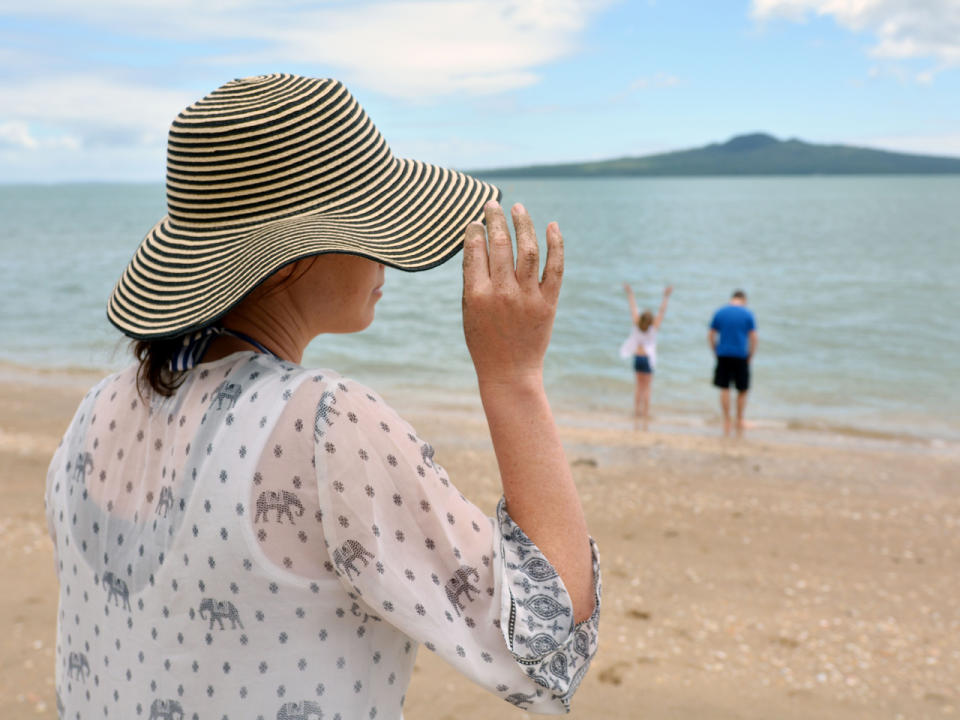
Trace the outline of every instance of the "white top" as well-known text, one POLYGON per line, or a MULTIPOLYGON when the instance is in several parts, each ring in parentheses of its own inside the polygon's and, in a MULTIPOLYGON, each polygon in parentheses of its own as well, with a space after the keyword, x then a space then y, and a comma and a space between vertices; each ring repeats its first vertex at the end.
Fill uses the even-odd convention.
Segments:
POLYGON ((55 546, 60 587, 56 665, 57 699, 61 717, 161 720, 399 719, 419 642, 499 697, 532 712, 564 713, 597 648, 600 587, 597 554, 593 544, 597 613, 575 627, 569 595, 555 570, 499 504, 495 519, 486 516, 455 489, 431 448, 374 392, 333 372, 308 370, 266 355, 243 352, 194 368, 174 396, 144 404, 135 387, 135 366, 105 379, 87 394, 53 459, 47 478, 47 515, 55 546))
POLYGON ((620 349, 620 356, 624 358, 628 358, 636 355, 639 348, 643 348, 643 354, 647 356, 651 368, 655 367, 656 361, 657 329, 652 323, 645 332, 640 331, 636 325, 633 326, 630 334, 624 341, 620 349))

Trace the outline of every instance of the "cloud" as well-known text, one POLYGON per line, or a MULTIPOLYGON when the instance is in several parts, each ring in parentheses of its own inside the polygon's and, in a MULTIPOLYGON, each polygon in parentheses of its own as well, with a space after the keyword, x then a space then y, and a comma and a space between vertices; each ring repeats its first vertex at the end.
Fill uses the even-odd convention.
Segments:
MULTIPOLYGON (((77 147, 90 156, 124 149, 147 165, 161 152, 171 118, 206 89, 237 75, 284 70, 343 79, 352 89, 372 91, 406 104, 428 103, 439 98, 487 97, 537 84, 544 66, 578 52, 581 34, 595 15, 616 0, 322 0, 139 0, 135 4, 125 0, 32 0, 28 3, 5 3, 0 15, 25 40, 0 50, 0 60, 23 71, 0 74, 0 143, 7 177, 14 161, 23 168, 60 148, 77 147), (36 42, 29 41, 38 28, 54 28, 36 42)), ((458 148, 437 149, 452 159, 458 148)))
POLYGON ((594 15, 612 0, 414 0, 399 2, 268 3, 261 0, 223 0, 200 4, 183 0, 149 0, 135 4, 113 0, 102 0, 80 5, 62 0, 39 0, 15 12, 25 17, 71 18, 136 37, 150 37, 178 41, 221 41, 233 51, 210 54, 201 61, 209 65, 314 65, 336 68, 347 81, 399 99, 416 100, 459 93, 488 94, 524 87, 538 82, 536 68, 576 52, 578 35, 594 15))
POLYGON ((25 123, 16 122, 0 123, 0 147, 9 147, 26 149, 31 150, 39 147, 38 141, 30 134, 29 129, 25 123))
POLYGON ((879 59, 896 61, 920 59, 934 61, 934 66, 914 75, 913 79, 922 83, 931 83, 935 74, 949 68, 960 66, 960 4, 955 0, 752 0, 752 15, 761 20, 779 17, 801 22, 811 15, 832 17, 840 26, 856 32, 869 32, 875 36, 877 42, 870 50, 871 55, 879 59))
MULTIPOLYGON (((195 98, 189 93, 90 75, 86 76, 67 76, 14 83, 0 83, 0 121, 3 127, 11 128, 7 141, 11 143, 10 137, 20 137, 19 147, 29 148, 30 128, 38 126, 57 128, 55 133, 72 136, 74 144, 161 144, 174 115, 195 98)), ((45 143, 39 141, 34 148, 45 143)))
POLYGON ((405 2, 321 10, 300 18, 298 26, 269 29, 260 35, 272 41, 272 47, 264 51, 265 57, 288 61, 296 59, 342 67, 353 81, 395 98, 418 99, 460 92, 479 94, 501 92, 531 85, 539 81, 535 68, 575 52, 577 35, 600 3, 569 0, 460 0, 453 2, 405 2))
POLYGON ((0 123, 0 148, 6 149, 33 150, 62 149, 76 150, 81 146, 77 138, 67 135, 37 138, 31 133, 30 129, 25 123, 19 122, 0 123))
POLYGON ((613 95, 610 99, 614 103, 622 101, 631 95, 639 91, 658 88, 665 88, 674 87, 680 84, 680 78, 668 73, 659 72, 651 76, 642 76, 634 79, 627 88, 613 95))

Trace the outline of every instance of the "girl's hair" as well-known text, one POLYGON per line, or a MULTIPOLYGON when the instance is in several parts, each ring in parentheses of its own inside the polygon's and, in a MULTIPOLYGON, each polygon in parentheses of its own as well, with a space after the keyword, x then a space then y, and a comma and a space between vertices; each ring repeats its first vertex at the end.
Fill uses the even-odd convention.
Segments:
POLYGON ((652 325, 654 318, 652 312, 648 310, 644 310, 638 319, 637 325, 641 332, 646 332, 648 328, 652 325))
MULTIPOLYGON (((135 340, 131 343, 132 351, 138 362, 137 381, 138 390, 143 399, 150 391, 166 398, 172 396, 185 379, 186 371, 175 371, 170 369, 170 361, 183 346, 185 335, 170 338, 135 340)), ((315 255, 310 258, 308 263, 303 263, 299 273, 295 272, 296 261, 275 272, 248 295, 247 298, 255 297, 261 299, 272 295, 285 285, 295 283, 309 271, 319 256, 315 255)))

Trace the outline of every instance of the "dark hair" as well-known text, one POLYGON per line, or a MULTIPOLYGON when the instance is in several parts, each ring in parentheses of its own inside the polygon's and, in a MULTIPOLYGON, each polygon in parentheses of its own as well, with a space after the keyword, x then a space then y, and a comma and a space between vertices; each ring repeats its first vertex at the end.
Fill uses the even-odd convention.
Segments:
POLYGON ((737 299, 746 300, 746 292, 740 289, 737 289, 733 292, 731 297, 737 299))
POLYGON ((142 399, 148 390, 165 397, 170 397, 182 383, 186 374, 182 371, 170 370, 170 361, 183 345, 185 335, 172 338, 137 340, 131 342, 133 354, 138 359, 137 386, 142 399))

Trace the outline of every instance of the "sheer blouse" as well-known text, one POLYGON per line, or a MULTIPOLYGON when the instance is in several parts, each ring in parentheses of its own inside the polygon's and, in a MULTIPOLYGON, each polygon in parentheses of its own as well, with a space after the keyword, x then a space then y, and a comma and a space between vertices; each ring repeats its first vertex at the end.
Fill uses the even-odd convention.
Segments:
POLYGON ((625 358, 631 358, 635 355, 642 349, 643 353, 648 359, 651 368, 656 366, 657 335, 659 330, 654 326, 650 326, 646 331, 642 331, 634 324, 629 335, 623 342, 619 351, 620 357, 625 358))
POLYGON ((57 704, 61 717, 184 720, 399 718, 420 643, 497 696, 532 713, 565 712, 597 649, 600 596, 599 556, 592 541, 596 610, 588 620, 575 624, 569 595, 554 567, 511 519, 501 498, 494 517, 487 517, 455 488, 431 447, 373 391, 333 372, 310 370, 265 355, 243 352, 193 368, 174 396, 145 403, 137 391, 135 366, 104 379, 85 396, 53 459, 47 477, 46 507, 60 585, 56 659, 57 704))

